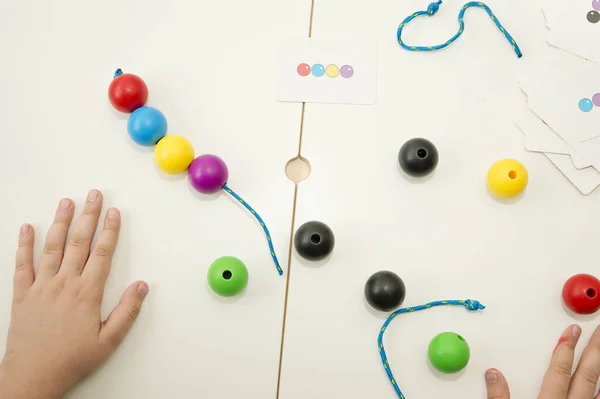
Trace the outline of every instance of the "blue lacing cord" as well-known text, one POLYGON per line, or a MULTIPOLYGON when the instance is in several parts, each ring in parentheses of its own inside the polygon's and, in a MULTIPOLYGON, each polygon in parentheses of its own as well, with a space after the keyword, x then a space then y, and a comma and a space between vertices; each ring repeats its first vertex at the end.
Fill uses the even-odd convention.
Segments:
POLYGON ((258 213, 248 204, 236 193, 232 190, 225 184, 222 188, 233 197, 237 200, 257 219, 264 231, 268 244, 270 251, 271 256, 274 262, 279 275, 283 275, 283 271, 280 265, 273 246, 271 236, 267 227, 265 223, 258 213))
POLYGON ((393 375, 383 344, 383 336, 388 326, 395 317, 401 314, 424 310, 434 307, 441 306, 464 306, 467 310, 472 311, 482 310, 486 308, 482 304, 475 300, 466 299, 468 300, 454 300, 436 301, 417 306, 404 308, 397 310, 390 315, 383 325, 378 336, 378 346, 383 366, 394 389, 400 399, 406 399, 399 387, 393 375))
POLYGON ((505 36, 520 59, 523 55, 519 47, 514 39, 502 25, 498 19, 487 5, 481 2, 469 2, 464 5, 458 15, 458 19, 460 26, 457 33, 445 43, 433 46, 411 46, 407 45, 402 41, 401 37, 403 29, 408 23, 417 17, 424 15, 432 16, 436 14, 443 0, 439 0, 430 4, 429 5, 426 11, 417 11, 405 19, 399 26, 397 32, 397 39, 400 45, 405 49, 411 51, 434 51, 442 49, 449 46, 461 36, 464 30, 464 15, 467 9, 471 7, 479 7, 484 9, 498 28, 505 36))

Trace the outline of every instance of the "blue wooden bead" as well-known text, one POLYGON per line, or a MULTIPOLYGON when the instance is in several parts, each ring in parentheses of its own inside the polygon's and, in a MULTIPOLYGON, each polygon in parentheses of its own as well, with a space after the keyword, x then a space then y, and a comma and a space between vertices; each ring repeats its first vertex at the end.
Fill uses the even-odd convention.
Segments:
POLYGON ((154 108, 146 106, 143 106, 132 112, 128 121, 128 132, 133 141, 142 146, 153 146, 167 134, 167 121, 164 115, 158 110, 154 108))

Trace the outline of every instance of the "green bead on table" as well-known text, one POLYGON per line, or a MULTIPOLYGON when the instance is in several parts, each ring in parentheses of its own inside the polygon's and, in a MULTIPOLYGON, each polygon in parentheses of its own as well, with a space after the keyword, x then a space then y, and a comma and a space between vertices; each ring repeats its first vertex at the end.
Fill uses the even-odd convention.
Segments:
POLYGON ((216 294, 226 297, 234 296, 240 293, 246 288, 248 281, 248 270, 244 263, 238 258, 230 256, 225 256, 217 259, 212 263, 208 271, 208 284, 216 294))
POLYGON ((469 361, 470 357, 470 350, 468 345, 464 338, 457 334, 452 332, 444 332, 434 337, 431 341, 428 348, 428 356, 431 363, 438 371, 445 373, 455 373, 465 368, 469 361))

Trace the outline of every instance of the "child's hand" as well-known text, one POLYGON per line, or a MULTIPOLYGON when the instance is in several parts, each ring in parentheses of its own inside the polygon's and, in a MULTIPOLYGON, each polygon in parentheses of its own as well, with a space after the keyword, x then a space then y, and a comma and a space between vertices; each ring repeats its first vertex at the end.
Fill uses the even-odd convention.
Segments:
MULTIPOLYGON (((575 373, 571 375, 574 359, 574 350, 581 334, 581 327, 573 325, 567 328, 563 333, 557 344, 548 369, 544 377, 540 393, 537 399, 593 399, 600 376, 600 326, 596 329, 584 351, 575 373)), ((509 399, 510 395, 507 382, 499 370, 491 369, 485 373, 488 393, 488 399, 509 399)), ((600 394, 594 398, 600 399, 600 394)))
POLYGON ((35 276, 33 262, 34 230, 27 224, 21 228, 16 259, 12 315, 7 341, 7 349, 0 370, 0 399, 53 399, 61 397, 78 381, 98 368, 111 354, 124 338, 137 316, 148 290, 147 283, 137 281, 125 291, 120 303, 112 312, 106 321, 101 320, 100 307, 115 248, 117 244, 121 221, 119 210, 112 208, 107 211, 103 229, 94 248, 90 251, 92 240, 97 227, 102 205, 102 194, 93 189, 89 194, 82 213, 73 229, 71 238, 66 245, 68 231, 74 214, 74 203, 69 199, 62 200, 58 207, 54 222, 48 232, 43 252, 39 260, 39 271, 35 276))

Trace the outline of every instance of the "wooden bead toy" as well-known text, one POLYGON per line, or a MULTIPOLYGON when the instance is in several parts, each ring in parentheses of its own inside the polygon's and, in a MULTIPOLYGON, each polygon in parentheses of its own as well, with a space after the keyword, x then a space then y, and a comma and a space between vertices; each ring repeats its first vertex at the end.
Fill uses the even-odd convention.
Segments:
POLYGON ((568 279, 565 283, 562 290, 562 298, 565 306, 575 313, 583 315, 592 314, 600 310, 600 280, 592 275, 586 274, 577 274, 568 279))
MULTIPOLYGON (((166 118, 159 110, 145 105, 148 96, 148 92, 145 82, 138 76, 131 74, 123 74, 122 70, 118 68, 109 87, 109 99, 112 105, 119 111, 131 113, 127 124, 128 132, 133 141, 142 146, 156 146, 154 152, 155 160, 159 168, 166 173, 175 174, 187 172, 190 185, 199 192, 205 194, 214 194, 222 189, 234 198, 250 212, 260 224, 265 234, 271 257, 280 276, 283 272, 274 249, 270 233, 264 221, 254 209, 227 185, 229 176, 228 169, 224 161, 216 155, 209 154, 201 155, 194 159, 195 154, 193 147, 189 141, 181 136, 167 135, 168 125, 166 118)), ((236 264, 230 258, 219 263, 236 264)))
POLYGON ((155 145, 166 135, 168 127, 167 121, 164 115, 158 110, 154 108, 146 106, 143 106, 132 112, 129 118, 127 127, 129 135, 134 142, 143 146, 150 147, 155 145))
POLYGON ((310 221, 300 226, 296 232, 294 238, 294 246, 297 252, 302 258, 313 261, 321 260, 330 255, 334 248, 335 244, 335 238, 332 230, 324 223, 317 221, 310 221))
POLYGON ((402 145, 398 154, 398 162, 404 173, 413 177, 423 177, 434 171, 437 166, 439 159, 439 154, 434 144, 428 140, 423 138, 413 138, 402 145))
POLYGON ((145 105, 148 97, 148 89, 144 81, 136 75, 130 74, 123 74, 120 68, 115 74, 115 76, 109 87, 108 96, 111 103, 118 111, 129 113, 145 105))
POLYGON ((226 183, 228 179, 228 169, 224 161, 220 158, 211 154, 205 154, 207 155, 202 155, 193 160, 189 168, 188 173, 189 181, 193 188, 199 192, 205 194, 212 194, 219 191, 226 183))
POLYGON ((502 159, 493 164, 490 168, 487 175, 487 184, 491 192, 495 195, 501 198, 510 198, 518 196, 526 189, 528 182, 528 173, 523 164, 513 159, 502 159))
POLYGON ((188 168, 194 159, 194 149, 190 142, 185 137, 174 135, 163 137, 156 145, 154 154, 156 163, 160 169, 166 173, 175 174, 184 173, 188 168))
POLYGON ((390 271, 381 271, 372 275, 366 282, 364 290, 364 294, 367 301, 374 309, 381 311, 390 311, 396 309, 401 305, 405 298, 406 292, 405 286, 403 280, 397 275, 390 271))
POLYGON ((211 265, 208 271, 207 277, 209 285, 214 292, 221 296, 229 297, 237 295, 243 291, 246 287, 248 282, 248 270, 244 263, 238 258, 230 256, 224 256, 214 261, 211 265))
POLYGON ((470 356, 470 348, 464 338, 457 334, 452 332, 444 332, 434 337, 430 342, 428 349, 428 357, 431 364, 439 371, 445 373, 455 373, 465 368, 469 362, 470 356))

